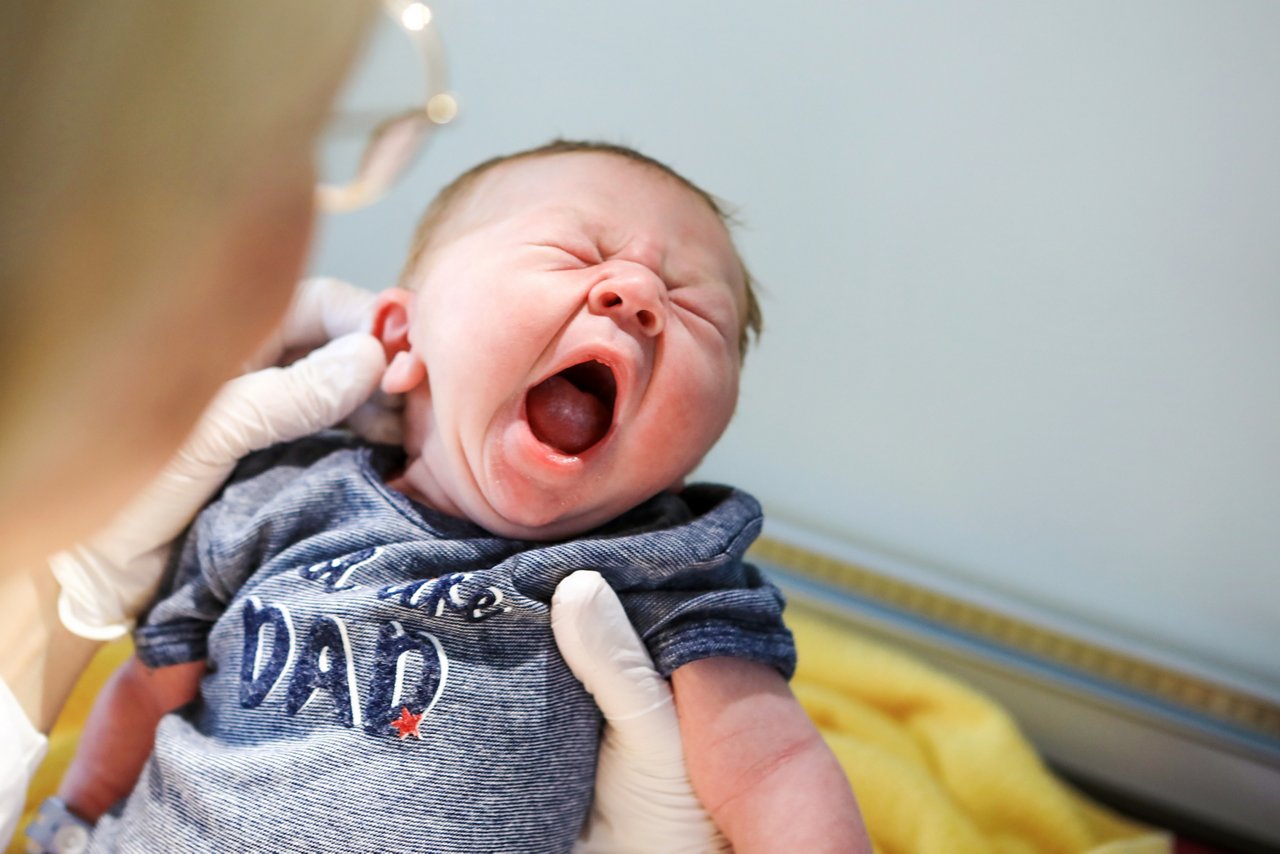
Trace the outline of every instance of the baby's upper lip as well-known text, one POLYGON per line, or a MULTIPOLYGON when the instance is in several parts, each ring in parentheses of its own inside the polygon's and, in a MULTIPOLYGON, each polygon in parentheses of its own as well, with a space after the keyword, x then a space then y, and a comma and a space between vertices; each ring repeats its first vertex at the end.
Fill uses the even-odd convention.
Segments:
POLYGON ((553 367, 538 378, 532 385, 536 385, 541 382, 576 365, 594 361, 599 362, 610 368, 616 380, 621 388, 624 379, 629 372, 626 368, 630 361, 614 348, 597 345, 585 345, 575 348, 556 360, 553 367))

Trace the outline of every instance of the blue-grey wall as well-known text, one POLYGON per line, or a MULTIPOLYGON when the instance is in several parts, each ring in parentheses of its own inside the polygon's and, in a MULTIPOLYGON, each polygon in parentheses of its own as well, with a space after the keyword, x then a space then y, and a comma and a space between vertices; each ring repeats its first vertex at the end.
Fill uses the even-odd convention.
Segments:
MULTIPOLYGON (((767 335, 748 361, 739 416, 701 474, 754 490, 775 518, 907 561, 946 583, 990 591, 1280 695, 1280 218, 1280 4, 1270 2, 826 3, 443 0, 435 5, 464 113, 438 137, 402 187, 372 210, 328 219, 320 232, 313 269, 377 288, 394 282, 418 214, 442 182, 480 159, 563 135, 624 141, 670 163, 741 209, 740 246, 766 290, 767 335)), ((413 63, 389 49, 371 56, 373 89, 390 99, 412 96, 413 63)))

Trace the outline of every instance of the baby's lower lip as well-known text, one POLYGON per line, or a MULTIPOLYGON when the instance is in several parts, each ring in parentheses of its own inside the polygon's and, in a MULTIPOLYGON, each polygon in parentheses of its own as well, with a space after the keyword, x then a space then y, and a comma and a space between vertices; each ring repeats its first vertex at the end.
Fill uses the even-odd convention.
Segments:
POLYGON ((522 403, 517 418, 507 427, 506 438, 509 453, 514 453, 517 457, 533 464, 536 472, 546 476, 566 476, 579 474, 585 465, 584 456, 566 454, 540 440, 531 428, 522 403))

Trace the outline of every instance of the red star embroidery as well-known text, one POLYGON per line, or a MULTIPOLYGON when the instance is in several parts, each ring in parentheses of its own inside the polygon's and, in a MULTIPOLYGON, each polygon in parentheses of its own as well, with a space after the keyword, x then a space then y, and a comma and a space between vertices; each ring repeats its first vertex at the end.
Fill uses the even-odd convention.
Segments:
POLYGON ((411 735, 420 740, 421 738, 419 729, 424 713, 412 714, 407 707, 402 707, 401 715, 398 719, 391 722, 390 725, 399 732, 399 738, 403 740, 411 735))

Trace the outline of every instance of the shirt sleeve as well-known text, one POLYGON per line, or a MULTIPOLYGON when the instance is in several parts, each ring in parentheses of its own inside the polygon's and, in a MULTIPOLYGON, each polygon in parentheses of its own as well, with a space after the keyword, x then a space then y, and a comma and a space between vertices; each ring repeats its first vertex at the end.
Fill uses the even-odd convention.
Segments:
POLYGON ((647 507, 648 529, 591 543, 590 566, 599 569, 617 592, 630 620, 647 647, 658 671, 667 676, 684 664, 705 658, 725 656, 754 660, 773 667, 789 680, 797 664, 794 641, 783 621, 784 595, 758 568, 744 559, 745 552, 760 532, 763 517, 759 504, 744 492, 711 484, 693 485, 679 495, 657 499, 647 507))
POLYGON ((204 510, 175 545, 165 582, 157 599, 134 631, 136 654, 145 665, 153 668, 207 659, 207 637, 214 623, 225 610, 231 595, 220 588, 210 549, 205 545, 217 508, 216 504, 204 510))
POLYGON ((754 565, 742 562, 715 574, 721 587, 703 590, 649 591, 619 594, 625 609, 648 649, 658 671, 667 677, 682 665, 705 658, 724 656, 750 659, 773 667, 789 680, 797 664, 794 641, 782 619, 784 596, 754 565), (733 576, 727 584, 724 578, 726 574, 733 576))

